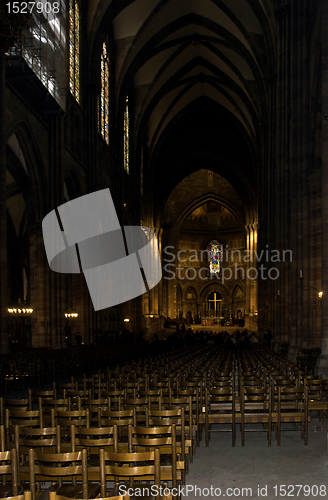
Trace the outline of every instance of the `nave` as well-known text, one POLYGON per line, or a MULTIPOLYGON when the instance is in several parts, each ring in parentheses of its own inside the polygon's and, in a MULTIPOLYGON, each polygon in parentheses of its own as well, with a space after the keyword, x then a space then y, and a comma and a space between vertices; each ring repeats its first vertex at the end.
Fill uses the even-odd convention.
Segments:
MULTIPOLYGON (((117 495, 125 485, 130 488, 131 498, 140 497, 137 489, 163 486, 168 497, 183 495, 185 485, 227 487, 251 487, 257 482, 272 487, 285 479, 283 473, 293 471, 295 482, 303 466, 313 457, 305 477, 312 481, 311 497, 322 496, 324 485, 315 493, 316 471, 326 465, 326 442, 322 438, 326 431, 327 405, 327 381, 312 374, 266 348, 255 344, 240 350, 209 345, 181 349, 131 362, 63 383, 54 381, 50 390, 29 389, 27 397, 12 399, 1 398, 1 448, 4 454, 0 460, 11 460, 12 490, 4 483, 4 497, 26 490, 31 490, 32 498, 48 499, 50 477, 57 494, 72 498, 91 498, 117 495), (301 465, 289 465, 295 455, 301 465), (312 460, 319 454, 319 461, 312 460)), ((308 487, 300 492, 308 497, 308 487)))

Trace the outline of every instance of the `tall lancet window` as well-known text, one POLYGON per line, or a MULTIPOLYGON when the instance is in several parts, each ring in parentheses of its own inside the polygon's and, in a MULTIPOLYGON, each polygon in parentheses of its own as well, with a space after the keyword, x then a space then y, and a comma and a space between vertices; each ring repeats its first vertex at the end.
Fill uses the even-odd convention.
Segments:
POLYGON ((109 60, 107 46, 104 42, 102 48, 101 61, 101 91, 100 98, 99 121, 99 126, 101 134, 106 143, 109 144, 109 60))
POLYGON ((70 91, 77 101, 80 102, 80 14, 78 0, 69 0, 69 83, 70 91))
POLYGON ((221 269, 221 264, 223 260, 223 245, 218 242, 217 240, 214 240, 207 246, 209 265, 209 273, 212 274, 219 274, 221 269))
POLYGON ((124 167, 125 171, 129 174, 129 99, 127 95, 126 97, 125 103, 124 118, 124 167))

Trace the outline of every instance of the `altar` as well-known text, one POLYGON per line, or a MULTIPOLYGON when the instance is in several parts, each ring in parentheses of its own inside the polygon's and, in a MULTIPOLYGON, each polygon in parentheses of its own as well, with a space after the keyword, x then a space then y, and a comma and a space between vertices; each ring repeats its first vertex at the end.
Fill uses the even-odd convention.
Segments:
POLYGON ((201 320, 201 326, 222 326, 222 321, 223 323, 224 319, 223 317, 203 317, 201 320))

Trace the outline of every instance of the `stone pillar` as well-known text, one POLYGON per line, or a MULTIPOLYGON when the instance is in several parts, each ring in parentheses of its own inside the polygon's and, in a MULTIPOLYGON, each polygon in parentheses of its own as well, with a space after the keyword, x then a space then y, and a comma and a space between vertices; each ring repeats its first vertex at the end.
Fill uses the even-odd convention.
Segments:
POLYGON ((258 264, 255 252, 257 252, 257 239, 258 223, 256 222, 246 225, 247 249, 247 254, 249 262, 246 262, 246 296, 245 327, 248 329, 257 330, 258 310, 258 281, 256 278, 256 272, 254 269, 258 270, 258 264))
MULTIPOLYGON (((163 315, 163 292, 162 281, 161 281, 158 286, 159 290, 158 291, 158 301, 159 315, 163 315)), ((163 230, 160 228, 158 231, 158 236, 157 234, 158 239, 159 253, 159 255, 162 255, 162 242, 163 230)), ((162 280, 163 278, 163 264, 162 266, 162 280)))
MULTIPOLYGON (((252 224, 253 232, 253 267, 258 269, 259 265, 258 264, 256 254, 257 256, 257 252, 258 246, 257 248, 258 234, 258 224, 259 223, 255 222, 252 224)), ((252 279, 252 297, 253 311, 256 316, 258 315, 258 279, 254 279, 253 281, 252 279)))
POLYGON ((8 348, 7 321, 7 299, 8 295, 7 284, 7 218, 6 195, 6 139, 5 116, 5 105, 6 83, 5 55, 0 50, 0 236, 0 321, 0 348, 2 353, 7 352, 8 348))
POLYGON ((249 317, 251 305, 251 298, 250 281, 248 278, 248 272, 250 267, 252 267, 251 257, 251 253, 250 232, 250 226, 249 224, 245 226, 246 232, 246 243, 247 257, 247 261, 245 267, 246 298, 245 301, 245 317, 249 317))
POLYGON ((320 373, 326 377, 328 376, 328 3, 322 0, 321 5, 321 21, 322 65, 322 129, 321 133, 322 141, 322 288, 323 294, 322 299, 321 346, 321 356, 318 369, 320 373))
MULTIPOLYGON (((154 288, 150 290, 150 293, 152 297, 152 308, 151 313, 155 315, 159 315, 159 309, 160 311, 159 304, 159 290, 161 285, 159 284, 154 287, 154 288)), ((159 239, 160 228, 153 228, 157 242, 159 239)))
POLYGON ((47 344, 46 340, 49 339, 49 332, 50 328, 49 319, 49 275, 50 271, 45 252, 41 224, 36 223, 28 227, 29 240, 30 244, 30 303, 33 310, 31 319, 32 329, 32 347, 41 347, 47 344))

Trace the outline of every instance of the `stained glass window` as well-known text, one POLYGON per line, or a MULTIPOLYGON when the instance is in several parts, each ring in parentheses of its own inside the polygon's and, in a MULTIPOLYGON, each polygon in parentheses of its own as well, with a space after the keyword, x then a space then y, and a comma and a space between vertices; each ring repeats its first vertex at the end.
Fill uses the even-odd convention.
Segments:
POLYGON ((125 171, 129 174, 129 100, 127 95, 126 97, 125 107, 124 114, 124 167, 125 171))
POLYGON ((69 83, 70 91, 74 96, 79 103, 80 100, 80 17, 78 1, 76 0, 69 0, 69 83))
POLYGON ((106 43, 103 43, 102 49, 101 62, 101 93, 100 98, 99 121, 99 126, 101 134, 106 143, 109 144, 109 63, 108 52, 107 48, 106 43))
POLYGON ((209 270, 210 274, 217 274, 220 272, 221 268, 221 263, 223 260, 223 245, 218 242, 217 240, 213 240, 208 246, 207 248, 209 259, 209 270))

